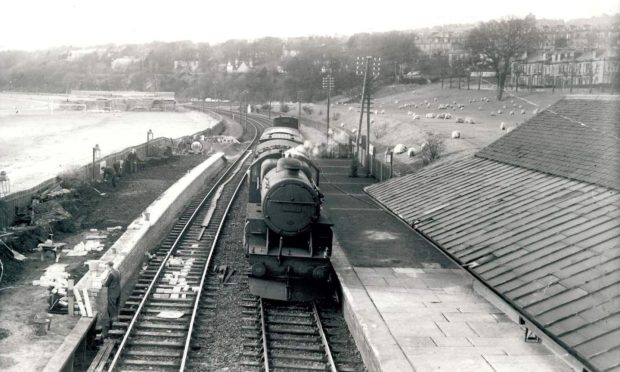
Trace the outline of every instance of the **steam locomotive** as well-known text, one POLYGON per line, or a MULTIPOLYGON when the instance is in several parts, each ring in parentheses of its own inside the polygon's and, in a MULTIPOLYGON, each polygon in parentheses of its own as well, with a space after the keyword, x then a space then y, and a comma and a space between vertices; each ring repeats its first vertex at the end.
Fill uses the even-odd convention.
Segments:
POLYGON ((248 171, 249 195, 244 234, 244 245, 250 266, 249 283, 251 293, 269 299, 289 301, 306 301, 327 295, 332 289, 333 277, 330 259, 332 248, 332 224, 321 213, 322 195, 318 189, 320 172, 307 153, 308 149, 299 130, 298 119, 291 117, 278 117, 273 120, 274 125, 263 132, 255 149, 253 162, 248 171))

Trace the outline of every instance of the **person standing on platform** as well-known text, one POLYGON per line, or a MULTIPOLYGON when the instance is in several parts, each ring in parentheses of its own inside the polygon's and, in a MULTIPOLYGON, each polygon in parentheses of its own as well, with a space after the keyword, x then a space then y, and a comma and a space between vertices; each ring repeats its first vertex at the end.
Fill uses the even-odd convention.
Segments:
POLYGON ((117 321, 119 316, 120 308, 121 286, 121 275, 119 271, 114 268, 114 263, 110 260, 107 264, 109 268, 109 273, 103 285, 108 288, 107 299, 107 303, 108 325, 107 329, 104 329, 104 334, 107 335, 107 331, 112 327, 113 322, 117 321))

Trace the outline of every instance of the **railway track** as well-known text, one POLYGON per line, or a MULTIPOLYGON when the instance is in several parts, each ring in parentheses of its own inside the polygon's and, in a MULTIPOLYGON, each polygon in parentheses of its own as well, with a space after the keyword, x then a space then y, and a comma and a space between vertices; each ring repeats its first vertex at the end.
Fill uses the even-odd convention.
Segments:
POLYGON ((96 364, 88 370, 134 370, 181 371, 185 368, 196 321, 214 307, 213 297, 223 279, 212 265, 216 244, 230 206, 244 178, 249 162, 250 149, 259 136, 264 123, 249 120, 255 137, 240 157, 230 165, 218 180, 205 187, 205 192, 193 199, 139 275, 133 291, 124 304, 118 321, 114 323, 108 334, 116 340, 106 343, 107 349, 96 364))
MULTIPOLYGON (((232 238, 231 229, 239 228, 240 221, 227 216, 249 163, 245 150, 239 161, 231 165, 223 176, 206 187, 204 194, 195 198, 157 249, 155 255, 141 272, 133 292, 126 302, 110 334, 116 338, 103 358, 108 360, 92 370, 147 370, 151 371, 216 370, 228 365, 233 370, 262 371, 360 371, 364 370, 339 308, 333 304, 289 304, 263 300, 250 295, 244 271, 247 264, 236 242, 233 249, 222 242, 232 238), (224 222, 228 219, 232 222, 224 227, 224 222), (241 328, 239 318, 244 320, 241 328)), ((248 115, 248 130, 254 128, 255 140, 262 129, 270 125, 270 119, 261 115, 248 115)), ((236 204, 233 215, 239 215, 240 206, 236 204)), ((229 110, 220 110, 220 115, 229 116, 229 110)))
POLYGON ((317 302, 301 303, 285 303, 267 300, 248 295, 243 299, 244 315, 244 326, 246 341, 244 345, 244 359, 241 364, 249 371, 304 371, 355 372, 358 362, 351 357, 342 346, 346 343, 347 330, 337 318, 339 310, 334 307, 317 305, 317 302))

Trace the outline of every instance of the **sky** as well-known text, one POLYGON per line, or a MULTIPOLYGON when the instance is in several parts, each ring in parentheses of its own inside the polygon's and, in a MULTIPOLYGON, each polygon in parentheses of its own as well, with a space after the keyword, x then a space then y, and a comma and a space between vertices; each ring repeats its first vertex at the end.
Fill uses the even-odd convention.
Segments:
POLYGON ((59 46, 88 46, 111 43, 120 44, 159 41, 191 40, 197 42, 219 43, 231 39, 256 39, 267 36, 284 37, 319 35, 348 35, 360 32, 375 32, 395 30, 408 30, 445 24, 472 23, 509 16, 522 17, 532 12, 537 18, 558 19, 586 18, 620 12, 620 2, 616 0, 549 1, 545 0, 456 0, 452 1, 430 0, 382 0, 378 2, 325 0, 238 0, 234 1, 214 0, 96 0, 5 0, 0 3, 0 50, 13 49, 33 50, 59 46))

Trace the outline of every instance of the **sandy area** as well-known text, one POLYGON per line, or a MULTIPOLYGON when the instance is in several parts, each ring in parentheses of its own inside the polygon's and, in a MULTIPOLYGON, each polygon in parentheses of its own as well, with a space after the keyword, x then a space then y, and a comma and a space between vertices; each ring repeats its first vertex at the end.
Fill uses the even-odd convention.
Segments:
MULTIPOLYGON (((146 134, 150 128, 156 137, 166 137, 175 138, 195 133, 215 125, 217 121, 208 115, 194 111, 180 112, 135 112, 101 113, 36 110, 41 104, 41 98, 35 98, 29 103, 36 109, 30 110, 21 109, 18 114, 0 115, 0 170, 6 171, 11 181, 11 192, 29 188, 45 180, 88 163, 92 160, 92 148, 98 143, 103 156, 146 141, 146 134)), ((15 96, 0 95, 0 107, 10 106, 16 102, 15 96)), ((20 98, 19 102, 28 102, 27 98, 20 98)))

